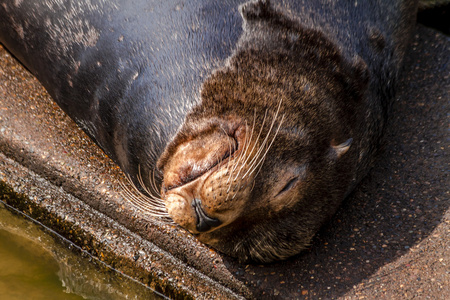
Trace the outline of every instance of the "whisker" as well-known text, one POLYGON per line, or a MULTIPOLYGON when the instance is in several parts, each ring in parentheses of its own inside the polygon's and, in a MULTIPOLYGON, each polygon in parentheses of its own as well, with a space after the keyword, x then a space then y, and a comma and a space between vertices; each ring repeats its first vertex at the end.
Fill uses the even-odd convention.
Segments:
POLYGON ((260 160, 260 157, 259 157, 264 150, 263 149, 265 146, 267 142, 274 125, 278 116, 280 109, 282 101, 281 99, 280 101, 277 110, 270 127, 268 132, 263 142, 259 148, 257 152, 250 163, 250 166, 247 172, 243 175, 242 179, 243 179, 248 175, 250 170, 253 169, 254 166, 258 164, 257 161, 260 160))
MULTIPOLYGON (((259 140, 261 136, 262 131, 264 127, 265 122, 267 117, 267 109, 266 109, 264 118, 259 132, 252 149, 250 152, 253 153, 254 150, 257 145, 259 140)), ((247 162, 250 157, 249 155, 248 157, 244 164, 247 164, 247 162)), ((256 109, 255 111, 255 120, 256 118, 256 109)))
MULTIPOLYGON (((244 158, 245 160, 246 156, 245 154, 242 150, 238 156, 237 160, 234 165, 233 168, 233 172, 235 171, 237 167, 241 165, 241 166, 245 164, 240 164, 242 159, 244 158)), ((244 145, 242 147, 245 149, 247 141, 247 131, 246 129, 246 134, 244 140, 244 145)), ((235 181, 235 180, 239 174, 240 170, 239 170, 236 176, 233 181, 235 181)), ((247 125, 246 123, 246 127, 247 129, 247 125)), ((231 177, 228 179, 229 180, 231 177)))
MULTIPOLYGON (((250 135, 247 140, 247 123, 246 126, 246 130, 245 143, 244 141, 245 146, 243 150, 242 152, 241 150, 241 157, 244 157, 245 159, 243 163, 241 164, 238 172, 236 176, 233 181, 235 181, 239 175, 242 170, 245 166, 248 160, 250 155, 247 154, 247 152, 250 148, 250 146, 253 135, 255 125, 256 113, 256 108, 254 112, 254 117, 253 121, 252 130, 250 131, 250 135)), ((253 151, 254 147, 252 150, 253 151)))
MULTIPOLYGON (((278 134, 282 124, 284 120, 285 115, 283 115, 279 125, 270 143, 265 152, 262 156, 260 160, 249 174, 250 175, 259 167, 259 169, 257 173, 258 174, 262 167, 264 161, 266 157, 268 152, 272 145, 275 139, 278 134)), ((257 176, 256 174, 255 177, 257 176)))
POLYGON ((140 185, 143 190, 153 199, 155 198, 155 197, 152 192, 150 192, 145 184, 144 184, 140 168, 140 166, 138 166, 138 173, 137 178, 140 185))
MULTIPOLYGON (((250 194, 252 192, 255 186, 256 182, 255 180, 252 180, 252 188, 250 190, 250 194)), ((258 172, 255 176, 255 178, 256 178, 259 172, 258 170, 258 172)))
MULTIPOLYGON (((250 132, 250 137, 248 134, 248 125, 246 120, 245 123, 245 129, 246 127, 245 133, 244 142, 240 151, 239 155, 238 164, 241 160, 241 158, 246 156, 246 153, 249 147, 249 145, 251 140, 252 132, 250 132)), ((226 183, 226 184, 228 184, 227 192, 226 190, 227 197, 225 201, 227 201, 229 197, 229 192, 232 186, 232 181, 230 182, 233 172, 228 170, 230 174, 226 183)), ((233 171, 235 169, 234 167, 233 171)))
MULTIPOLYGON (((143 197, 145 197, 146 201, 147 201, 156 207, 165 207, 165 206, 162 199, 160 199, 150 194, 149 195, 149 196, 143 194, 137 189, 136 189, 139 194, 143 197)), ((143 185, 142 178, 143 177, 138 177, 139 184, 142 186, 143 185)), ((149 192, 144 186, 143 189, 147 192, 145 193, 149 193, 149 192)))
MULTIPOLYGON (((246 129, 246 137, 245 139, 249 142, 246 142, 246 146, 245 149, 241 153, 244 157, 245 155, 245 160, 241 165, 237 175, 233 181, 229 182, 229 184, 227 192, 227 199, 225 200, 228 200, 229 192, 235 181, 235 180, 247 163, 249 159, 250 155, 247 155, 248 150, 250 149, 251 145, 252 138, 255 130, 256 118, 256 107, 254 110, 254 116, 253 121, 252 128, 250 132, 250 135, 247 140, 247 131, 246 129)), ((265 122, 267 116, 267 112, 266 110, 265 116, 263 120, 262 126, 254 144, 253 145, 252 150, 249 151, 249 153, 253 152, 261 135, 262 131, 262 128, 265 122)), ((241 185, 242 179, 243 178, 241 178, 238 183, 239 188, 241 188, 240 183, 241 185)), ((231 198, 233 199, 235 198, 236 194, 231 198)))
MULTIPOLYGON (((231 156, 232 150, 233 152, 232 147, 233 147, 231 142, 229 139, 228 143, 229 147, 229 151, 230 155, 225 168, 230 175, 231 177, 232 172, 230 170, 230 165, 233 160, 234 160, 231 156)), ((228 135, 228 134, 225 129, 221 127, 222 131, 226 134, 224 135, 228 135)), ((228 190, 227 192, 227 196, 226 200, 228 200, 228 190)), ((221 169, 223 167, 222 165, 221 169)), ((219 163, 221 163, 220 161, 219 163)))
POLYGON ((160 193, 159 189, 157 188, 155 176, 155 168, 157 167, 154 167, 152 171, 151 178, 149 178, 150 184, 151 189, 153 190, 157 197, 163 201, 163 200, 160 193))
MULTIPOLYGON (((260 130, 256 139, 250 152, 252 154, 255 149, 256 145, 257 145, 261 135, 265 122, 267 118, 267 109, 265 113, 265 114, 260 130)), ((242 165, 243 166, 245 166, 250 158, 252 156, 248 155, 247 156, 245 160, 242 165)), ((256 109, 255 112, 254 122, 256 122, 256 109)), ((253 158, 250 162, 251 165, 252 163, 255 158, 253 158)), ((233 181, 235 181, 236 180, 239 173, 238 174, 234 179, 233 181)), ((237 167, 236 165, 235 167, 237 167)), ((241 179, 243 179, 242 177, 241 179)), ((242 170, 242 167, 241 168, 242 170)))
MULTIPOLYGON (((257 171, 258 174, 260 170, 261 169, 267 155, 267 154, 271 147, 279 131, 281 124, 280 125, 274 135, 271 142, 267 147, 264 153, 256 164, 250 169, 248 170, 250 171, 249 174, 250 175, 257 169, 258 169, 258 173, 257 171)), ((282 120, 284 119, 283 117, 282 120)))
POLYGON ((233 172, 230 172, 230 175, 227 181, 228 187, 227 192, 227 196, 226 200, 228 200, 230 190, 233 184, 233 183, 239 174, 242 168, 242 166, 245 166, 245 162, 247 159, 247 152, 250 147, 251 142, 253 135, 255 125, 256 113, 256 108, 254 112, 254 117, 253 122, 252 129, 249 136, 248 131, 248 127, 247 120, 245 125, 246 129, 245 132, 244 143, 242 146, 242 150, 240 151, 239 158, 238 162, 234 165, 233 172), (246 159, 245 160, 241 165, 241 166, 234 180, 230 181, 232 177, 234 170, 236 170, 237 165, 240 163, 242 158, 246 159))
MULTIPOLYGON (((232 152, 232 144, 230 140, 228 140, 229 150, 230 156, 232 152)), ((228 134, 225 129, 221 126, 220 128, 224 133, 225 135, 229 135, 228 134)), ((227 167, 227 169, 230 163, 230 160, 228 160, 227 167)))
MULTIPOLYGON (((245 160, 241 165, 239 169, 238 173, 235 178, 232 182, 230 182, 227 193, 231 189, 232 185, 232 184, 237 178, 242 170, 246 165, 246 164, 249 159, 250 155, 247 155, 247 152, 250 148, 256 122, 256 107, 254 110, 254 116, 253 120, 252 129, 250 132, 250 135, 247 140, 247 130, 246 131, 246 135, 245 139, 246 141, 246 145, 245 149, 241 153, 245 158, 245 160)), ((253 152, 257 143, 261 134, 261 129, 254 145, 253 146, 252 150, 249 152, 253 152)), ((242 176, 236 186, 238 186, 238 190, 242 188, 241 184, 242 180, 242 176)), ((263 120, 263 125, 264 125, 267 114, 267 110, 265 116, 263 120)), ((236 196, 236 193, 235 193, 232 198, 233 200, 236 196)), ((226 201, 227 199, 228 201, 228 195, 227 197, 226 201)), ((247 129, 247 124, 246 123, 246 127, 247 129)))
MULTIPOLYGON (((127 186, 122 182, 119 182, 122 188, 125 195, 125 199, 129 201, 134 207, 140 210, 142 210, 146 213, 156 217, 163 218, 170 218, 168 214, 165 210, 161 210, 160 208, 156 208, 148 204, 148 203, 144 201, 146 200, 141 198, 142 196, 141 194, 137 195, 127 186)), ((127 176, 127 180, 129 180, 130 182, 130 180, 127 176)), ((134 188, 133 184, 132 187, 134 188)))
POLYGON ((124 187, 130 197, 134 202, 135 204, 139 204, 139 206, 150 208, 153 210, 162 212, 166 213, 165 207, 160 206, 156 206, 152 203, 148 201, 150 199, 141 193, 136 193, 136 190, 131 190, 127 187, 126 186, 124 187))
MULTIPOLYGON (((140 185, 148 195, 143 195, 146 199, 150 200, 151 198, 151 202, 158 206, 163 207, 165 207, 163 199, 155 196, 151 193, 145 185, 143 181, 142 176, 140 171, 140 167, 138 167, 138 174, 137 178, 140 185)), ((135 189, 139 194, 143 194, 139 191, 140 190, 135 187, 135 189)))
MULTIPOLYGON (((227 162, 227 164, 226 168, 228 171, 229 173, 230 164, 232 160, 231 157, 230 157, 227 162)), ((230 140, 229 143, 229 152, 231 156, 232 150, 232 144, 230 140)), ((228 135, 224 128, 221 127, 222 131, 226 134, 224 135, 228 135)))
MULTIPOLYGON (((139 189, 131 179, 129 175, 126 176, 126 178, 130 184, 129 187, 122 182, 120 182, 124 195, 124 198, 130 202, 134 207, 140 210, 149 215, 163 219, 166 221, 172 222, 164 204, 164 200, 160 198, 155 196, 145 185, 143 181, 140 169, 140 166, 138 166, 138 173, 137 178, 138 182, 141 187, 148 195, 142 193, 139 189)), ((153 182, 151 179, 150 181, 152 189, 157 190, 154 177, 154 170, 152 173, 153 182)))

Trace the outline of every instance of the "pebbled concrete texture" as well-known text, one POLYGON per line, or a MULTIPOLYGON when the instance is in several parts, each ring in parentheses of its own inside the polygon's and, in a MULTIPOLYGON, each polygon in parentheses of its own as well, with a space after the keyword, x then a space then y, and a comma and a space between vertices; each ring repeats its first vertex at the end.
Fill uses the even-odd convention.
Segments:
POLYGON ((51 100, 39 83, 4 50, 0 48, 0 199, 43 223, 85 250, 122 272, 173 298, 224 299, 254 298, 259 299, 406 299, 415 298, 448 299, 450 295, 450 254, 449 141, 450 37, 419 25, 410 48, 386 140, 385 150, 370 173, 344 203, 338 213, 317 235, 309 250, 287 261, 266 265, 244 265, 205 246, 184 230, 167 220, 155 219, 136 209, 125 199, 120 183, 127 184, 123 174, 51 100))

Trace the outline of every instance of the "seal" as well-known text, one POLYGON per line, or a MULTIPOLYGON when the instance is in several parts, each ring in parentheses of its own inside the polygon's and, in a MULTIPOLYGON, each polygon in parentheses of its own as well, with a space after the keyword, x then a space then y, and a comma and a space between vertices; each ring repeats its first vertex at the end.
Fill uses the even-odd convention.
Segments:
POLYGON ((207 4, 197 0, 184 5, 175 1, 138 1, 131 6, 125 1, 86 0, 73 2, 23 0, 14 2, 2 1, 0 7, 0 40, 43 84, 53 98, 122 169, 136 185, 140 195, 131 197, 138 206, 159 216, 169 216, 203 242, 242 261, 268 262, 287 258, 305 249, 321 225, 334 214, 338 206, 370 168, 382 138, 405 51, 415 19, 417 3, 412 0, 362 2, 339 0, 325 6, 321 1, 215 1, 207 4))

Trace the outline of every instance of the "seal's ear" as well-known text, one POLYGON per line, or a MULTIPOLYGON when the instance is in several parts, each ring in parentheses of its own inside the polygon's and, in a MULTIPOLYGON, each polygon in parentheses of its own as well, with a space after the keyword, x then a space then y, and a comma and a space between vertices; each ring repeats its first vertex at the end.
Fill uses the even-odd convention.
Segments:
POLYGON ((240 6, 240 10, 243 18, 247 21, 250 21, 258 19, 264 19, 268 18, 271 14, 270 1, 268 0, 259 0, 255 1, 252 1, 245 3, 240 6))
POLYGON ((336 145, 331 145, 331 149, 330 153, 332 157, 339 158, 346 153, 349 149, 352 143, 353 139, 351 138, 348 139, 348 140, 343 143, 340 144, 335 146, 336 145))

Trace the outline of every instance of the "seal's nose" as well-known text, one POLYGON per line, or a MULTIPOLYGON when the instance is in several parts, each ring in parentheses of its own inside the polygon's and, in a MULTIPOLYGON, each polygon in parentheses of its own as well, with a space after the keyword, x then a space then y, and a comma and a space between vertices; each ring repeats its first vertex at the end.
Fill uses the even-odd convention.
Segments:
POLYGON ((201 200, 196 198, 193 199, 192 205, 196 214, 197 218, 197 222, 196 227, 197 231, 201 232, 205 232, 209 230, 214 227, 220 226, 222 222, 218 219, 209 217, 203 210, 201 206, 201 200))

